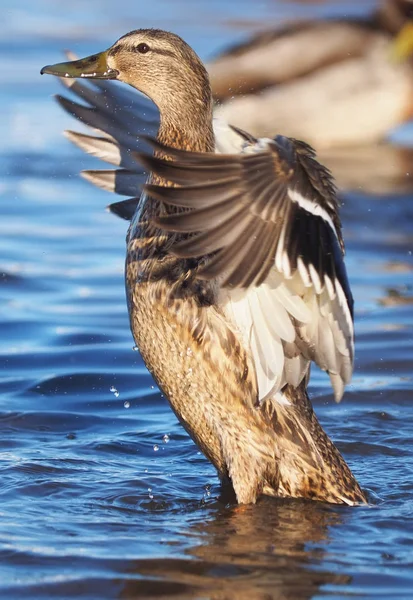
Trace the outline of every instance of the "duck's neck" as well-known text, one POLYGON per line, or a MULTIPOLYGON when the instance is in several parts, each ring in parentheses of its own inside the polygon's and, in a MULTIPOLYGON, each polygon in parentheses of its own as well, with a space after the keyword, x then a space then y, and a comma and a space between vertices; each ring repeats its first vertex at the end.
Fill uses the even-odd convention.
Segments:
POLYGON ((191 102, 187 104, 184 102, 177 106, 170 106, 165 110, 160 111, 161 116, 159 129, 157 138, 159 142, 168 146, 188 151, 205 152, 215 152, 215 145, 212 121, 212 100, 207 99, 202 101, 191 98, 191 102))
MULTIPOLYGON (((215 143, 212 120, 212 94, 209 101, 195 103, 193 95, 188 104, 183 101, 181 106, 171 103, 164 109, 158 105, 160 113, 160 126, 158 131, 157 140, 164 145, 187 151, 198 152, 215 152, 215 143)), ((151 246, 152 250, 163 247, 166 239, 170 239, 171 236, 162 236, 157 229, 155 243, 154 230, 150 224, 154 216, 158 215, 163 211, 167 211, 172 209, 163 206, 161 202, 146 194, 142 194, 139 209, 132 220, 128 235, 130 240, 137 237, 143 237, 141 226, 143 222, 147 228, 145 235, 152 236, 153 240, 151 246)), ((174 185, 160 176, 152 173, 149 182, 159 185, 168 186, 174 185)), ((167 158, 164 153, 155 151, 155 155, 167 158)), ((179 210, 174 207, 174 211, 179 210)))
POLYGON ((381 29, 393 35, 397 34, 410 17, 413 7, 410 0, 386 0, 379 5, 375 14, 375 20, 379 27, 381 29))

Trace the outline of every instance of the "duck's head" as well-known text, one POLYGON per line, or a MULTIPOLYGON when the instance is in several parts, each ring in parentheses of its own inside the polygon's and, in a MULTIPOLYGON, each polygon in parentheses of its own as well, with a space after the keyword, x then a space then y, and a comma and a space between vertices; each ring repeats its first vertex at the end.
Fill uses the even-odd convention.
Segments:
POLYGON ((184 110, 185 106, 201 104, 209 108, 211 101, 211 95, 208 74, 200 59, 190 46, 176 34, 154 29, 142 29, 133 31, 123 36, 106 51, 74 61, 45 66, 40 72, 63 77, 101 79, 116 79, 132 86, 151 98, 161 111, 184 110))

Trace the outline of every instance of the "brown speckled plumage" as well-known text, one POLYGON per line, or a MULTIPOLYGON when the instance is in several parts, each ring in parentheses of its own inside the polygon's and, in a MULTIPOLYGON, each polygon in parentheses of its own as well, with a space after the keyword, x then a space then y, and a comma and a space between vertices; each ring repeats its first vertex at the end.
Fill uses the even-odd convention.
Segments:
MULTIPOLYGON (((261 494, 310 498, 329 502, 353 504, 367 500, 343 459, 318 422, 306 392, 307 377, 298 387, 286 385, 283 390, 286 400, 284 405, 269 397, 260 403, 256 371, 252 354, 219 302, 220 289, 218 280, 196 277, 204 258, 179 258, 170 250, 182 234, 166 232, 154 224, 155 218, 178 211, 145 193, 131 221, 127 239, 126 278, 127 298, 132 332, 143 359, 186 431, 217 469, 222 481, 231 484, 240 503, 254 503, 261 494)), ((160 108, 161 120, 158 141, 167 146, 194 152, 212 153, 215 149, 212 121, 212 101, 207 74, 196 54, 177 36, 155 30, 138 30, 120 39, 107 53, 107 67, 111 73, 149 95, 160 108), (141 56, 134 50, 144 42, 153 49, 153 58, 149 64, 147 54, 141 56)), ((165 186, 174 185, 153 173, 150 183, 165 186)))

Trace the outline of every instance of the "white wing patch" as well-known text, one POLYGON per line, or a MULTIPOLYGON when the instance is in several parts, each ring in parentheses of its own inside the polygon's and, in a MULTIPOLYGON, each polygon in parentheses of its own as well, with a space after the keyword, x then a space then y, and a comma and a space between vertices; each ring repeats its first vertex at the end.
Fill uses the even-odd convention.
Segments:
POLYGON ((295 190, 289 189, 288 194, 291 200, 295 202, 302 208, 311 214, 318 216, 328 223, 337 238, 337 232, 332 220, 330 216, 324 208, 319 204, 312 201, 305 197, 301 194, 295 190))
POLYGON ((218 118, 213 118, 213 128, 215 137, 216 153, 221 154, 234 154, 242 152, 245 140, 242 136, 229 126, 227 122, 218 118))
POLYGON ((222 290, 222 305, 227 317, 235 324, 245 343, 250 349, 255 365, 260 402, 278 393, 286 383, 297 387, 309 371, 310 361, 315 361, 322 369, 328 371, 337 401, 341 399, 345 384, 350 381, 353 361, 353 325, 346 299, 339 283, 336 281, 337 293, 332 301, 326 285, 319 295, 313 287, 306 287, 298 271, 290 279, 286 279, 274 270, 263 285, 248 289, 222 290))

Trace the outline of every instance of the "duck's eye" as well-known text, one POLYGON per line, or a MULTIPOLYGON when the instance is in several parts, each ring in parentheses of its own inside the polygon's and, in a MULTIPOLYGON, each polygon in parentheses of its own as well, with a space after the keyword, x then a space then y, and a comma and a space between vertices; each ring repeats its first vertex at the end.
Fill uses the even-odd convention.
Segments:
POLYGON ((150 47, 145 43, 141 43, 136 46, 136 50, 140 53, 144 54, 148 52, 150 49, 150 47))

